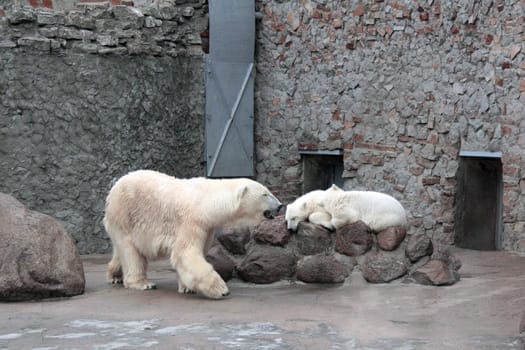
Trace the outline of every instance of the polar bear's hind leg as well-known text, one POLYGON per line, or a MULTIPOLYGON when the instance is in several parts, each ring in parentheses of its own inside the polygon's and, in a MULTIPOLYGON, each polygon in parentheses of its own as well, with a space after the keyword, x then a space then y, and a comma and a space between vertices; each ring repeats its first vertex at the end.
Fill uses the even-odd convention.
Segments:
POLYGON ((114 248, 113 246, 113 255, 111 260, 108 264, 107 271, 107 280, 109 283, 116 284, 122 284, 123 282, 123 276, 122 267, 119 256, 118 251, 115 246, 114 248))
POLYGON ((156 285, 152 282, 148 281, 146 277, 147 260, 136 248, 132 243, 125 239, 120 244, 119 251, 121 255, 122 268, 123 272, 123 282, 125 287, 127 288, 143 290, 155 289, 156 285))

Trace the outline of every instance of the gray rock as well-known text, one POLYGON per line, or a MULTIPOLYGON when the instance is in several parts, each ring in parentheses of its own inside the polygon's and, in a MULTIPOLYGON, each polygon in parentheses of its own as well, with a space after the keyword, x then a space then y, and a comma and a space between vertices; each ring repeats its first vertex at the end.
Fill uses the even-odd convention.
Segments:
POLYGON ((257 242, 265 244, 269 244, 279 246, 285 246, 289 242, 290 238, 290 234, 287 229, 286 224, 284 217, 281 215, 272 220, 265 220, 255 228, 254 238, 257 242))
POLYGON ((79 295, 84 292, 85 282, 82 262, 72 239, 62 226, 54 219, 47 215, 26 209, 23 204, 7 194, 0 193, 0 255, 0 300, 7 301, 15 301, 79 295))
POLYGON ((386 283, 403 276, 407 271, 407 267, 404 260, 404 257, 400 254, 396 252, 389 252, 382 251, 371 253, 367 256, 361 268, 364 277, 368 282, 375 283, 386 283))
POLYGON ((406 237, 406 228, 399 226, 397 227, 390 227, 378 233, 377 238, 377 242, 379 247, 384 250, 388 251, 392 251, 396 249, 406 237))
POLYGON ((367 225, 360 221, 355 223, 346 225, 336 231, 336 237, 335 250, 340 253, 351 256, 356 256, 361 255, 369 251, 373 243, 372 231, 367 225))
POLYGON ((308 222, 301 222, 298 227, 296 238, 296 242, 298 251, 301 255, 312 255, 330 251, 332 248, 332 234, 326 229, 321 226, 312 224, 308 222))
POLYGON ((461 260, 450 251, 450 246, 441 244, 434 244, 434 250, 431 256, 431 259, 440 260, 444 262, 450 266, 454 271, 458 271, 461 268, 462 264, 461 260))
POLYGON ((35 10, 29 7, 17 7, 7 15, 8 19, 11 24, 19 24, 25 22, 33 22, 37 20, 37 16, 35 10))
POLYGON ((442 260, 432 259, 427 263, 418 269, 413 273, 410 277, 418 283, 425 285, 433 285, 438 286, 447 285, 451 285, 459 281, 460 277, 459 275, 452 265, 442 260))
POLYGON ((315 255, 303 257, 298 263, 297 268, 297 274, 296 276, 298 280, 308 283, 342 283, 349 275, 347 268, 344 264, 339 261, 332 255, 318 254, 320 255, 315 255))
POLYGON ((406 251, 406 255, 410 260, 411 262, 415 262, 424 256, 428 256, 432 254, 433 250, 433 245, 431 239, 427 236, 423 234, 416 235, 412 235, 408 240, 406 251))
POLYGON ((221 245, 216 245, 211 247, 206 256, 206 260, 210 263, 223 279, 224 281, 228 281, 232 278, 235 267, 235 263, 226 253, 221 245))
POLYGON ((290 250, 275 246, 265 245, 253 245, 248 253, 237 269, 238 276, 245 281, 262 284, 272 283, 285 278, 290 278, 296 273, 296 258, 290 250))
POLYGON ((250 231, 248 227, 244 228, 227 228, 223 229, 221 233, 217 237, 217 239, 221 245, 225 247, 230 253, 240 255, 246 253, 246 245, 250 239, 250 231))

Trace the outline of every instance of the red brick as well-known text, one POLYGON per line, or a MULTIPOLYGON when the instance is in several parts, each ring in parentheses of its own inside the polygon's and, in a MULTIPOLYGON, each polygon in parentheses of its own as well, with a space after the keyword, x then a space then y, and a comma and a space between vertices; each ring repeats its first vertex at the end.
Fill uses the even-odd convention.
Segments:
POLYGON ((121 0, 111 0, 111 5, 115 6, 120 5, 121 5, 121 0))
POLYGON ((326 6, 321 4, 317 4, 316 8, 319 10, 327 12, 328 11, 330 11, 330 8, 326 6))
POLYGON ((395 146, 390 145, 376 144, 359 142, 356 145, 357 148, 363 148, 375 150, 383 152, 397 152, 397 147, 395 146))
POLYGON ((314 11, 312 14, 312 18, 317 19, 322 19, 323 17, 322 13, 318 11, 314 11))
POLYGON ((525 92, 525 80, 521 80, 519 84, 519 91, 521 92, 525 92))
POLYGON ((458 34, 459 32, 459 28, 455 25, 454 24, 451 28, 451 33, 454 34, 458 34))
POLYGON ((392 2, 391 1, 390 6, 398 10, 403 10, 405 7, 405 5, 399 2, 392 2))
POLYGON ((420 166, 413 166, 409 168, 410 173, 414 175, 418 176, 422 174, 424 170, 424 168, 420 166))
POLYGON ((346 45, 346 49, 350 50, 354 50, 355 48, 355 43, 353 42, 348 42, 346 45))
POLYGON ((434 162, 428 160, 422 157, 417 157, 416 162, 419 165, 423 166, 424 168, 431 169, 434 167, 434 162))
POLYGON ((502 126, 501 127, 501 132, 503 137, 507 137, 511 135, 512 131, 512 128, 510 126, 504 125, 502 126))
POLYGON ((419 17, 421 21, 427 21, 429 20, 429 16, 428 12, 425 12, 421 13, 419 17))
POLYGON ((441 13, 441 5, 439 1, 436 1, 434 5, 434 11, 435 15, 439 16, 441 13))
POLYGON ((439 184, 441 179, 439 178, 441 177, 426 177, 428 178, 423 178, 422 181, 423 186, 427 186, 432 185, 439 184))
POLYGON ((123 0, 121 1, 122 5, 124 5, 132 7, 134 6, 134 2, 130 0, 123 0))
POLYGON ((332 120, 340 120, 342 119, 339 110, 335 110, 332 114, 332 120))
POLYGON ((358 4, 354 10, 352 12, 354 16, 363 16, 365 13, 365 6, 362 4, 358 4))
POLYGON ((0 6, 0 17, 4 17, 5 16, 5 12, 0 6))
POLYGON ((512 67, 512 63, 508 61, 506 61, 501 64, 502 69, 508 69, 512 67))
POLYGON ((496 77, 495 80, 495 84, 498 86, 502 87, 504 84, 504 80, 500 77, 496 77))
POLYGON ((494 38, 495 37, 491 34, 487 34, 485 37, 485 43, 486 45, 490 45, 492 42, 494 38))

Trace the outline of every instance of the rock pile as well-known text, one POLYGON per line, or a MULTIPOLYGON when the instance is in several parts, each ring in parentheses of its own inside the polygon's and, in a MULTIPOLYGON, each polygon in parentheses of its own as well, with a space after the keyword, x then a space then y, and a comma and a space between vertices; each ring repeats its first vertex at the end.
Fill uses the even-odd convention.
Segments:
POLYGON ((208 253, 208 259, 226 281, 236 276, 247 282, 258 283, 270 283, 285 279, 301 281, 307 283, 341 283, 356 270, 360 270, 364 278, 371 283, 386 283, 404 277, 406 281, 435 286, 452 285, 458 281, 461 263, 450 251, 448 246, 435 245, 427 235, 417 235, 407 236, 405 227, 391 227, 379 232, 374 232, 362 222, 349 224, 333 232, 320 226, 305 222, 299 225, 297 234, 288 233, 283 215, 274 220, 266 221, 252 229, 226 229, 219 235, 216 243, 208 253))

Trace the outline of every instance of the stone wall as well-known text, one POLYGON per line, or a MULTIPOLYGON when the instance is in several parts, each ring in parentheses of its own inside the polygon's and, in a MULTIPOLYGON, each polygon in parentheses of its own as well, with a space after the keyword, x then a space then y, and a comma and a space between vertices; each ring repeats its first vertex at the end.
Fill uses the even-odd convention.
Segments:
POLYGON ((257 29, 256 130, 258 180, 267 184, 286 203, 301 193, 302 173, 300 149, 342 149, 344 153, 344 179, 346 189, 371 189, 391 193, 403 203, 410 215, 410 233, 425 233, 438 243, 454 243, 454 207, 459 151, 501 151, 503 168, 503 249, 525 251, 525 231, 524 160, 522 156, 525 146, 523 116, 525 97, 525 55, 523 51, 524 3, 500 0, 464 1, 368 1, 320 0, 286 1, 259 0, 258 5, 263 17, 257 29))
POLYGON ((111 246, 101 223, 105 197, 112 181, 133 169, 150 168, 183 177, 203 175, 204 91, 203 54, 199 35, 207 26, 207 8, 198 1, 188 5, 145 8, 142 12, 127 6, 93 6, 67 12, 27 8, 6 11, 0 18, 0 179, 0 191, 11 194, 32 209, 46 213, 62 221, 74 238, 81 253, 108 252, 111 246))
MULTIPOLYGON (((346 189, 371 189, 391 193, 403 203, 410 215, 409 234, 424 233, 438 243, 453 244, 459 150, 500 151, 503 155, 503 249, 525 251, 525 204, 522 155, 525 144, 522 119, 525 92, 523 38, 524 4, 502 0, 421 1, 333 0, 256 0, 256 5, 263 18, 257 22, 255 114, 256 179, 271 188, 283 202, 290 202, 301 194, 303 177, 300 150, 343 149, 344 179, 346 189)), ((27 0, 38 9, 12 10, 10 1, 0 1, 0 163, 0 191, 12 194, 31 208, 59 218, 73 234, 82 253, 108 251, 109 245, 100 223, 104 197, 111 181, 129 170, 148 167, 181 176, 202 175, 204 94, 203 61, 200 33, 206 30, 207 8, 205 0, 173 0, 137 1, 141 9, 110 4, 134 4, 130 1, 78 1, 75 11, 51 11, 48 7, 71 6, 71 0, 27 0)))

